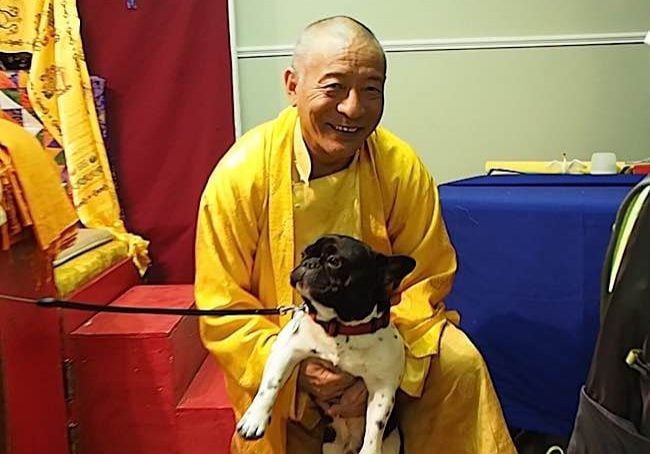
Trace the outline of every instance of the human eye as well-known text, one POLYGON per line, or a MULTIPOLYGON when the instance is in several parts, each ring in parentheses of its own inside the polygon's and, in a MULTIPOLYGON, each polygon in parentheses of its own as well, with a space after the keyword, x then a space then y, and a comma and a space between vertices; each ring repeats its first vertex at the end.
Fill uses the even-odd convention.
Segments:
POLYGON ((383 91, 383 87, 374 84, 370 84, 365 87, 365 91, 372 94, 381 94, 383 91))
POLYGON ((323 85, 324 89, 330 92, 338 91, 343 89, 343 85, 341 83, 337 82, 328 82, 323 85))

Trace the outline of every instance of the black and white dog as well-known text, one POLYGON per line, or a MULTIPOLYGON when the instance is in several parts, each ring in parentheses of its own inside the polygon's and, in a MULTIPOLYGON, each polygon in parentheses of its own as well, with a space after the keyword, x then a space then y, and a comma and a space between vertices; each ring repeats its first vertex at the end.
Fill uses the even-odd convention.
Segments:
POLYGON ((398 453, 400 442, 397 427, 389 433, 387 426, 395 401, 395 395, 403 375, 405 355, 403 342, 396 328, 390 322, 390 291, 395 289, 406 275, 414 269, 416 261, 406 256, 388 256, 375 252, 366 244, 347 236, 329 235, 321 238, 304 250, 301 263, 291 273, 291 283, 303 297, 306 309, 295 312, 293 318, 280 332, 271 350, 257 395, 237 425, 238 432, 244 439, 256 439, 262 437, 270 418, 272 406, 279 390, 299 362, 310 357, 322 358, 354 376, 362 378, 368 390, 368 404, 365 418, 334 418, 327 431, 323 446, 323 454, 357 452, 364 454, 398 453))

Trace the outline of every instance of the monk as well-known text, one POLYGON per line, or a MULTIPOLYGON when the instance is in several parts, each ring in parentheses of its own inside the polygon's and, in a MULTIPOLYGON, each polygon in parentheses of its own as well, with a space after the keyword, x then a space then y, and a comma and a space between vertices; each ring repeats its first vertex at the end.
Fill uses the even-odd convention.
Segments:
MULTIPOLYGON (((481 355, 458 326, 458 314, 446 310, 443 300, 451 289, 457 261, 442 219, 437 190, 432 177, 411 146, 379 124, 383 113, 386 58, 380 43, 369 29, 351 17, 337 16, 311 23, 297 41, 291 67, 284 71, 284 84, 291 106, 282 111, 276 118, 249 131, 234 144, 214 170, 203 192, 198 215, 195 288, 197 305, 202 309, 269 308, 300 302, 290 286, 289 276, 304 247, 323 234, 336 233, 357 237, 384 254, 406 254, 416 259, 418 265, 395 292, 391 317, 406 342, 406 366, 396 405, 405 453, 515 453, 489 374, 481 355)), ((367 395, 363 382, 320 360, 306 360, 298 366, 278 397, 266 435, 255 443, 233 436, 233 453, 319 453, 326 415, 356 416, 364 413, 367 395)), ((273 317, 253 316, 201 317, 202 340, 225 372, 228 394, 238 419, 251 402, 259 386, 265 362, 277 333, 290 316, 273 317)))

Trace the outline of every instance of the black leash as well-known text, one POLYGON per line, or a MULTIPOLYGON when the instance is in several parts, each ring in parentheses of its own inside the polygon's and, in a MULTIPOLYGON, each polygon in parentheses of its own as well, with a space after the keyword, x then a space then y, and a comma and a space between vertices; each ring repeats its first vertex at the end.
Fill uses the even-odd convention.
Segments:
POLYGON ((274 308, 267 308, 255 309, 251 308, 231 309, 213 309, 207 310, 188 308, 189 309, 175 308, 120 306, 102 305, 80 302, 62 300, 50 297, 35 299, 21 297, 10 295, 0 294, 0 299, 4 299, 16 302, 34 305, 45 308, 57 308, 86 311, 137 314, 178 315, 195 316, 222 316, 245 315, 279 315, 301 310, 302 306, 287 305, 274 308))

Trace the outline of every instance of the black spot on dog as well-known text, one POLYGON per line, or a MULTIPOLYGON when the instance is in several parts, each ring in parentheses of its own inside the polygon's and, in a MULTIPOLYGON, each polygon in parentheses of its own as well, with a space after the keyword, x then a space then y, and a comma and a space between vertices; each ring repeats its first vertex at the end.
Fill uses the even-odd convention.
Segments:
POLYGON ((385 426, 385 422, 383 421, 379 421, 378 420, 377 425, 379 429, 379 430, 383 430, 385 426))
POLYGON ((318 355, 318 351, 315 349, 311 349, 310 351, 311 353, 316 355, 317 353, 318 355))
POLYGON ((323 439, 323 443, 332 443, 336 438, 336 431, 329 425, 325 427, 325 429, 323 439))
POLYGON ((378 339, 381 343, 383 340, 384 339, 380 336, 378 336, 378 339))
POLYGON ((394 339, 398 339, 398 336, 396 335, 394 335, 394 339))
POLYGON ((349 341, 349 336, 346 336, 345 341, 347 344, 349 341))
POLYGON ((395 430, 399 430, 398 424, 397 421, 397 412, 393 410, 390 414, 386 423, 385 429, 383 435, 383 439, 385 439, 395 430))

